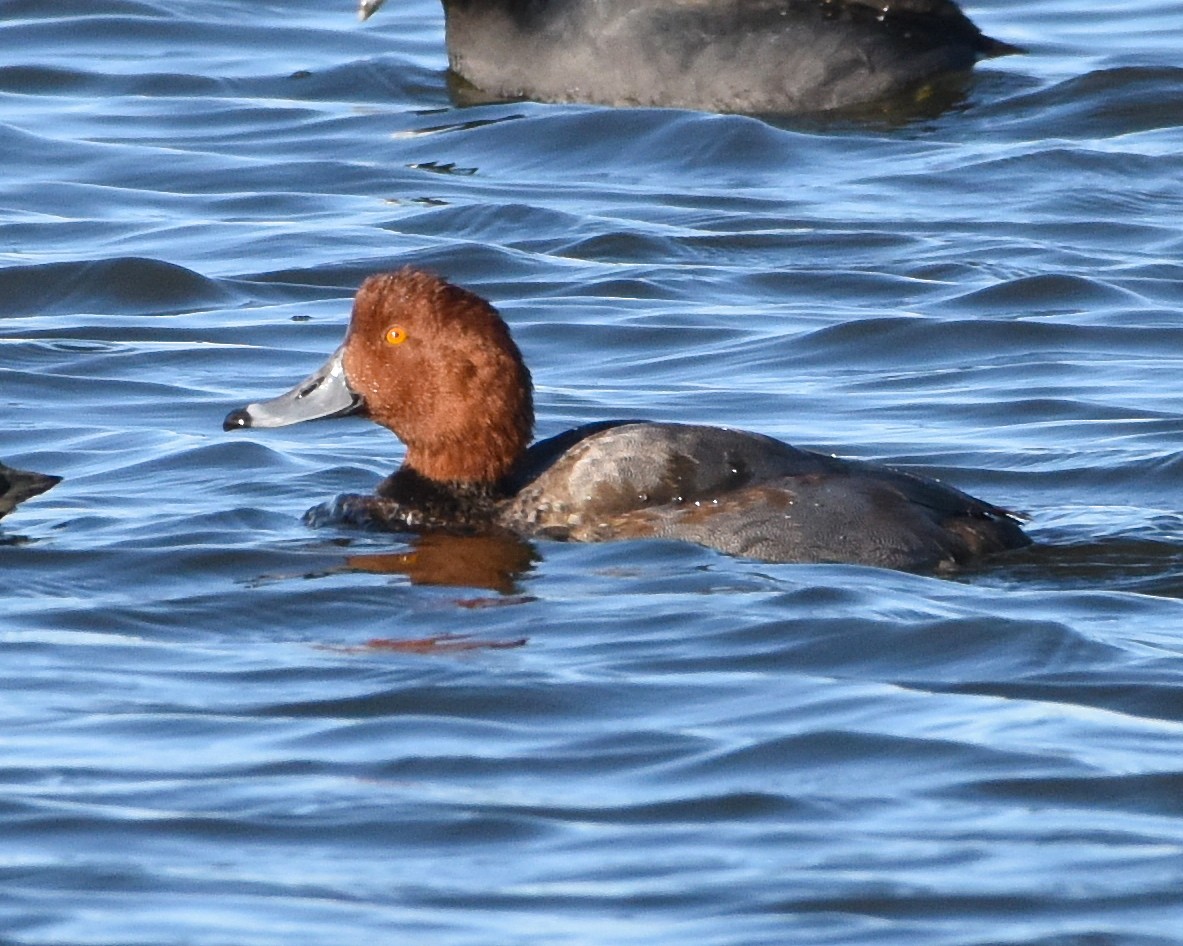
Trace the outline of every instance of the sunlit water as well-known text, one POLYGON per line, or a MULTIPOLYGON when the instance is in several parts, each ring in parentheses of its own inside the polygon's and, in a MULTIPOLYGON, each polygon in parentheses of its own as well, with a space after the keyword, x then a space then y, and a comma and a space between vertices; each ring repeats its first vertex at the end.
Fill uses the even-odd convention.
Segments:
POLYGON ((362 27, 348 1, 10 0, 0 5, 0 459, 67 478, 3 521, 0 707, 0 941, 17 944, 705 944, 1162 944, 1183 942, 1183 475, 1183 7, 1173 1, 981 0, 968 9, 987 32, 1030 51, 981 66, 960 102, 931 116, 826 122, 518 104, 454 107, 443 76, 442 16, 435 0, 399 0, 362 27), (339 343, 353 291, 366 274, 408 263, 429 267, 493 299, 509 320, 535 373, 541 435, 604 416, 689 420, 761 430, 796 443, 915 468, 1030 515, 1036 548, 950 581, 853 567, 766 566, 672 543, 475 547, 304 525, 303 511, 341 491, 367 491, 401 456, 393 436, 360 420, 228 435, 219 428, 226 410, 294 383, 339 343))

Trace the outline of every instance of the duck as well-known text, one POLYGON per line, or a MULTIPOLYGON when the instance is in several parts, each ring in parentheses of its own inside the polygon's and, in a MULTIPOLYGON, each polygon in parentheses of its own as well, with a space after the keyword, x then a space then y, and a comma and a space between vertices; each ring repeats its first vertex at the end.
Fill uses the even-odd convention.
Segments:
MULTIPOLYGON (((714 112, 794 115, 853 109, 910 96, 919 102, 932 95, 934 82, 968 74, 978 60, 1022 51, 1018 47, 986 36, 952 0, 443 0, 446 43, 451 72, 488 99, 680 108, 714 112)), ((359 14, 365 20, 383 6, 386 0, 361 0, 359 14)))
POLYGON ((950 571, 1031 543, 1017 515, 930 478, 884 465, 801 449, 760 433, 703 424, 622 419, 589 423, 535 443, 532 377, 504 319, 490 302, 425 270, 407 268, 368 277, 357 291, 345 339, 319 370, 284 394, 230 411, 222 429, 274 428, 310 420, 361 414, 393 432, 406 448, 402 464, 369 495, 346 495, 311 512, 313 519, 408 533, 509 534, 525 538, 592 542, 644 538, 683 540, 731 555, 768 562, 857 564, 913 571, 950 571))
POLYGON ((0 461, 0 519, 11 512, 19 503, 45 492, 60 482, 62 477, 12 468, 0 461))

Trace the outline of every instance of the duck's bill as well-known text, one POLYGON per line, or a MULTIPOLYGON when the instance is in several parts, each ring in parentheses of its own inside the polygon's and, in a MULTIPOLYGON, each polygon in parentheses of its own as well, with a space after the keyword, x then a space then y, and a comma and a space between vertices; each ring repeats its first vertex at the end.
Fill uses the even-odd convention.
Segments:
POLYGON ((360 19, 365 20, 375 13, 385 2, 385 0, 360 0, 359 7, 359 15, 360 19))
POLYGON ((249 404, 228 414, 222 428, 227 431, 244 428, 267 428, 284 426, 311 420, 342 416, 358 412, 364 408, 363 399, 348 385, 342 361, 343 349, 338 349, 320 369, 288 392, 270 400, 249 404))

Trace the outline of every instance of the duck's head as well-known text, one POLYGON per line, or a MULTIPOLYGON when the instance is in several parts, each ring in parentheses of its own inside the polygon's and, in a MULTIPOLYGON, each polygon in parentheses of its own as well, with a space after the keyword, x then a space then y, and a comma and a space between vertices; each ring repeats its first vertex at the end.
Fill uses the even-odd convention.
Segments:
POLYGON ((527 448, 532 435, 533 415, 531 377, 503 319, 488 302, 431 274, 409 268, 368 278, 357 294, 345 340, 320 370, 283 395, 230 412, 223 424, 224 429, 283 426, 307 420, 363 413, 394 432, 407 447, 405 465, 432 480, 467 483, 493 483, 505 476, 527 448))

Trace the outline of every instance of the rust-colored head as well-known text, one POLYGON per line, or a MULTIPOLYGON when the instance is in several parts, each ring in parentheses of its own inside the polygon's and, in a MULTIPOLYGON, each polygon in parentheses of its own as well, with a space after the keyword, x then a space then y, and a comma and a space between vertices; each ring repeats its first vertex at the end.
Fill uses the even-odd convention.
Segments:
POLYGON ((225 428, 276 426, 361 410, 396 434, 407 447, 405 465, 431 480, 465 483, 495 483, 507 474, 528 447, 533 427, 532 385, 530 375, 504 321, 488 302, 429 273, 409 268, 368 278, 356 295, 351 323, 342 346, 319 371, 285 395, 231 412, 224 424, 225 428))
POLYGON ((499 313, 484 299, 428 273, 411 269, 367 278, 357 295, 342 354, 345 376, 353 390, 361 395, 371 418, 392 430, 407 446, 406 464, 430 479, 466 482, 493 482, 504 476, 527 448, 533 431, 532 381, 520 353, 499 313))

